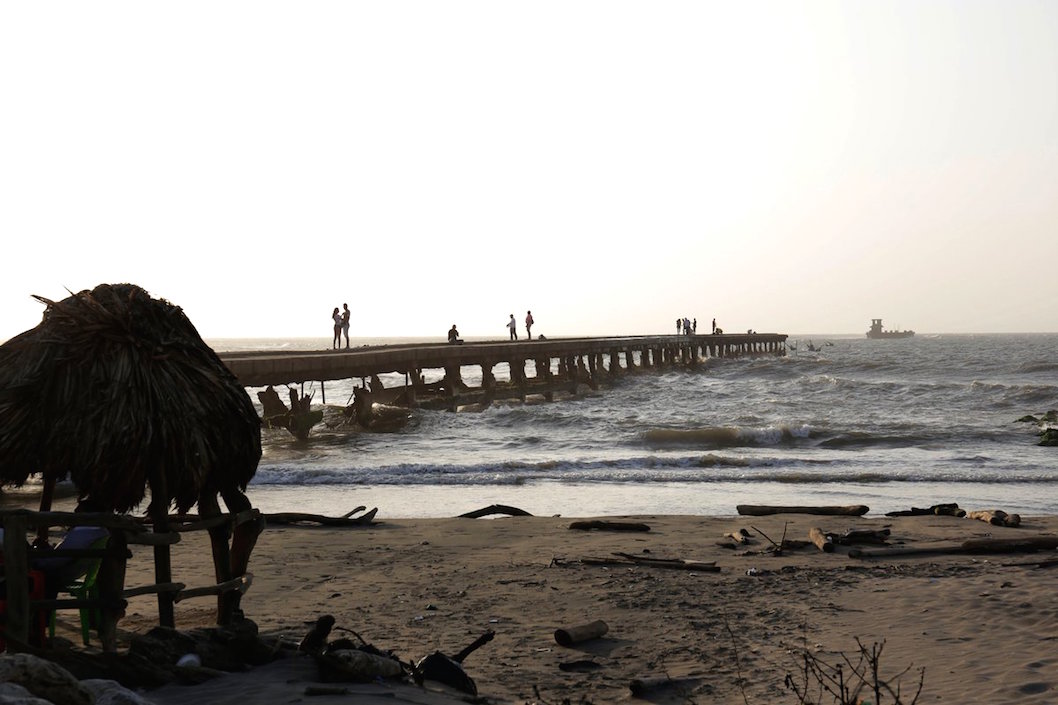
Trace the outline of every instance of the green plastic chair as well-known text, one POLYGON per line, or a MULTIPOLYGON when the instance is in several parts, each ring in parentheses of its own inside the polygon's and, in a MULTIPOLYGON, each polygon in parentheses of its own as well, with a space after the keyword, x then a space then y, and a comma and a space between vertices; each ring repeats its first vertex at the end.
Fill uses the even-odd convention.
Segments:
MULTIPOLYGON (((60 591, 68 593, 76 599, 90 599, 97 598, 99 594, 96 582, 102 561, 101 557, 86 560, 87 570, 81 578, 60 588, 60 591)), ((94 617, 97 623, 102 620, 98 609, 83 607, 79 611, 83 644, 87 647, 90 643, 90 629, 94 617)), ((101 537, 90 545, 90 549, 102 549, 106 547, 109 537, 101 537)), ((49 638, 54 639, 55 628, 56 610, 52 610, 49 629, 49 638)))

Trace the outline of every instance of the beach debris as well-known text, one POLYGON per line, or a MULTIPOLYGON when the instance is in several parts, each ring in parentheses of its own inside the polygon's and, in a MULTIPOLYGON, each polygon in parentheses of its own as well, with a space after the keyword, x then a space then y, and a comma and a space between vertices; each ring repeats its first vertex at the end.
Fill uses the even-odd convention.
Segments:
POLYGON ((985 538, 969 539, 958 544, 941 543, 923 546, 907 546, 872 549, 851 549, 847 555, 854 558, 878 558, 917 555, 950 554, 1016 553, 1058 549, 1058 535, 1037 535, 1014 538, 985 538))
POLYGON ((647 532, 650 531, 650 526, 644 523, 632 522, 597 520, 573 521, 568 528, 571 530, 579 530, 588 531, 593 530, 647 532))
POLYGON ((336 621, 333 616, 328 614, 319 617, 315 624, 305 636, 299 644, 298 651, 312 654, 316 654, 321 652, 327 644, 327 640, 334 626, 336 621))
POLYGON ((413 674, 417 682, 428 680, 439 682, 471 695, 477 696, 477 687, 473 679, 465 672, 462 663, 471 653, 492 640, 496 634, 490 629, 454 656, 450 657, 438 651, 423 658, 414 665, 413 674))
POLYGON ((975 511, 971 511, 967 514, 968 518, 981 520, 995 526, 1016 527, 1020 526, 1021 518, 1019 514, 1008 514, 1001 510, 979 510, 975 511))
POLYGON ((812 543, 823 552, 830 553, 834 552, 834 544, 830 535, 823 532, 823 530, 817 527, 811 527, 809 531, 809 537, 812 543))
POLYGON ((315 514, 295 512, 288 512, 269 514, 264 515, 266 522, 278 524, 318 524, 322 526, 366 526, 375 524, 374 519, 379 509, 374 508, 357 517, 351 516, 367 508, 363 506, 359 506, 339 517, 332 517, 315 514))
MULTIPOLYGON (((360 643, 354 643, 351 639, 343 637, 328 643, 322 651, 314 653, 321 680, 328 683, 341 682, 370 682, 385 678, 398 679, 405 677, 411 668, 403 662, 391 651, 384 651, 368 643, 355 631, 341 627, 333 627, 354 635, 360 643)), ((326 615, 316 623, 324 631, 330 620, 325 620, 326 615)))
POLYGON ((401 662, 394 657, 370 652, 359 647, 347 648, 333 648, 329 646, 326 651, 315 656, 323 682, 373 682, 380 678, 384 679, 388 678, 399 679, 405 677, 405 668, 401 662))
POLYGON ((559 662, 558 667, 561 671, 568 672, 588 672, 596 670, 604 666, 596 661, 588 659, 582 659, 580 660, 565 662, 559 662))
POLYGON ((761 516, 790 513, 818 515, 861 516, 869 512, 869 507, 862 505, 836 506, 799 506, 793 505, 789 506, 777 505, 737 505, 736 508, 739 515, 761 516))
POLYGON ((752 542, 753 538, 751 532, 744 528, 741 528, 734 532, 725 533, 723 538, 727 538, 738 544, 747 544, 752 542))
MULTIPOLYGON (((615 552, 611 554, 617 558, 601 557, 587 557, 579 560, 581 565, 616 566, 642 566, 702 572, 720 572, 721 568, 717 566, 712 561, 708 562, 677 558, 659 558, 639 556, 621 552, 615 552)), ((567 565, 562 559, 554 558, 551 565, 567 565)))
POLYGON ((888 512, 884 515, 888 517, 913 516, 948 516, 963 517, 967 513, 959 507, 957 503, 943 503, 932 505, 928 508, 919 508, 913 507, 909 510, 901 510, 888 512))
POLYGON ((555 629, 554 638, 559 645, 567 647, 577 643, 601 637, 608 632, 608 626, 606 622, 600 619, 590 622, 566 628, 555 629))
MULTIPOLYGON (((756 526, 752 526, 753 530, 757 532, 768 541, 771 545, 756 554, 770 554, 776 556, 781 556, 784 550, 794 550, 806 547, 813 544, 811 541, 790 539, 786 538, 789 522, 785 522, 782 536, 778 542, 774 541, 764 532, 756 526)), ((749 555, 745 553, 742 555, 749 555)))
POLYGON ((850 545, 866 543, 869 544, 886 545, 891 534, 891 530, 889 528, 875 529, 848 529, 841 535, 828 534, 832 543, 840 545, 850 545))
POLYGON ((512 516, 534 516, 531 514, 521 509, 506 505, 494 504, 486 507, 459 515, 457 518, 479 518, 492 515, 501 514, 512 516))
POLYGON ((866 529, 848 529, 841 535, 831 532, 827 532, 817 527, 812 527, 809 531, 809 538, 812 543, 823 552, 832 553, 837 545, 850 546, 861 544, 886 545, 891 532, 888 528, 876 530, 866 529))
POLYGON ((269 385, 262 391, 258 392, 257 396, 262 405, 262 421, 264 426, 270 428, 284 428, 300 440, 306 440, 309 435, 311 428, 323 420, 323 409, 311 409, 312 395, 300 396, 297 390, 293 387, 288 387, 288 394, 291 404, 290 409, 286 406, 273 386, 269 385))
POLYGON ((658 690, 676 687, 689 688, 698 684, 701 680, 690 678, 672 678, 668 676, 663 675, 659 676, 650 676, 632 679, 629 684, 629 688, 632 694, 637 697, 644 697, 658 690))

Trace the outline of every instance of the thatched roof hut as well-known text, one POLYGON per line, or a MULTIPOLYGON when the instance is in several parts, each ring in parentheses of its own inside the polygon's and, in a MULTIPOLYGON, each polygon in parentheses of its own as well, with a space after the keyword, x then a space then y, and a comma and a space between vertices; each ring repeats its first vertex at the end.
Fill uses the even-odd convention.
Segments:
POLYGON ((103 509, 126 512, 141 504, 149 489, 153 511, 189 510, 204 492, 243 491, 254 474, 261 455, 260 420, 246 391, 199 334, 179 307, 152 297, 141 288, 130 284, 100 285, 57 302, 35 297, 47 306, 41 324, 0 345, 0 485, 21 485, 33 474, 42 474, 46 485, 70 477, 82 498, 90 498, 103 509))

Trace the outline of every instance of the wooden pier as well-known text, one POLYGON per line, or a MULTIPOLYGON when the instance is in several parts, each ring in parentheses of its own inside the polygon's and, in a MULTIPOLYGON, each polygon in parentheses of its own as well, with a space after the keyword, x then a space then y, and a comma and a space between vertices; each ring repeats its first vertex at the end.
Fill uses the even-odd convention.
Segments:
POLYGON ((586 338, 393 345, 334 350, 218 353, 223 361, 245 387, 300 384, 338 380, 359 379, 370 380, 370 385, 356 390, 357 417, 367 422, 372 404, 455 409, 462 406, 538 394, 549 400, 556 393, 576 394, 582 384, 594 390, 601 383, 626 372, 677 366, 694 366, 707 359, 760 355, 785 355, 787 334, 753 333, 586 338), (479 367, 481 382, 475 389, 464 383, 462 367, 479 367), (394 373, 404 375, 404 383, 384 388, 379 375, 394 373), (508 379, 498 382, 494 370, 499 364, 508 367, 508 379), (426 370, 440 377, 435 381, 426 383, 426 370), (526 372, 530 361, 532 374, 526 372))

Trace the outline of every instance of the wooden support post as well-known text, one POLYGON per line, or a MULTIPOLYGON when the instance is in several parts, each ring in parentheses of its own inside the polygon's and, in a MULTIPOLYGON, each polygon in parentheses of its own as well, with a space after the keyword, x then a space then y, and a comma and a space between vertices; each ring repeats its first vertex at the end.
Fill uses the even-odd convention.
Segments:
MULTIPOLYGON (((208 530, 211 544, 215 578, 217 583, 222 583, 231 579, 231 558, 229 544, 231 533, 229 524, 225 523, 211 526, 208 530)), ((198 501, 200 515, 204 518, 220 517, 221 513, 217 496, 208 490, 204 490, 198 501)), ((217 604, 217 623, 222 625, 222 615, 225 611, 225 607, 222 597, 218 595, 217 604)))
MULTIPOLYGON (((229 575, 234 579, 247 575, 250 557, 259 535, 264 531, 265 521, 258 511, 253 510, 248 499, 240 490, 234 488, 223 492, 225 504, 232 516, 251 511, 253 519, 236 524, 233 531, 230 555, 229 575)), ((241 616, 241 598, 244 591, 229 591, 220 597, 220 610, 218 616, 218 624, 229 624, 235 619, 241 616)))
POLYGON ((127 535, 124 530, 111 528, 110 534, 97 576, 97 584, 100 598, 103 604, 100 614, 102 618, 98 628, 98 632, 103 651, 109 653, 117 653, 117 624, 123 615, 127 604, 123 596, 128 553, 127 535))
POLYGON ((2 627, 10 650, 14 642, 28 643, 30 619, 30 604, 28 564, 28 553, 26 539, 27 524, 24 518, 15 516, 7 516, 4 521, 3 554, 3 565, 6 588, 6 611, 2 627))
MULTIPOLYGON (((150 473, 150 486, 152 499, 149 508, 154 533, 169 533, 168 507, 169 497, 164 474, 157 465, 152 465, 150 473)), ((169 544, 160 544, 153 547, 155 568, 155 583, 172 583, 171 553, 169 544)), ((171 593, 158 593, 159 626, 175 628, 175 613, 171 593)))

